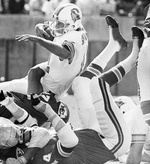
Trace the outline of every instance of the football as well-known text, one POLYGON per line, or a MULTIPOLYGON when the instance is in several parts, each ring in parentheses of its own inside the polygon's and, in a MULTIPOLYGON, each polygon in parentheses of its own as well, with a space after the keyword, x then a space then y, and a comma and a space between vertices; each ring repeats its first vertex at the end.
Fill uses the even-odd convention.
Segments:
POLYGON ((44 32, 45 31, 50 35, 48 36, 43 34, 43 36, 45 39, 53 41, 54 37, 51 33, 51 31, 49 27, 45 27, 47 28, 44 28, 44 32))

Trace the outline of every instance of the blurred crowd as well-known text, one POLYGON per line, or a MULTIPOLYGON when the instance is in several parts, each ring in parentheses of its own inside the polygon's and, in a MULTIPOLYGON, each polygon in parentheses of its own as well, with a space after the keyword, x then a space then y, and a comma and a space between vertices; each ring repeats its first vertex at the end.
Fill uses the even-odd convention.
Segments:
POLYGON ((149 0, 83 0, 35 0, 0 0, 0 13, 3 14, 24 14, 37 15, 50 16, 58 5, 57 4, 70 2, 75 4, 80 7, 83 13, 83 15, 109 15, 107 14, 115 15, 132 17, 133 16, 143 16, 143 10, 145 7, 149 2, 149 0))

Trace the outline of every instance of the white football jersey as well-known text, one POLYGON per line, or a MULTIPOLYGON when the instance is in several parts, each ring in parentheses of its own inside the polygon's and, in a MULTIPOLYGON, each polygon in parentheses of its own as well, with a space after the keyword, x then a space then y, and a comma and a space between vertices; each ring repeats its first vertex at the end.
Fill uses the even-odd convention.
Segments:
POLYGON ((43 84, 44 91, 48 91, 49 90, 56 94, 60 95, 61 94, 69 88, 74 78, 82 71, 84 67, 86 62, 86 58, 88 46, 88 40, 87 36, 86 31, 73 31, 63 35, 60 37, 56 37, 54 40, 54 42, 60 45, 64 45, 70 50, 73 55, 73 58, 71 59, 66 59, 62 60, 57 56, 55 54, 51 54, 50 59, 47 64, 47 70, 45 75, 41 80, 42 86, 43 84))

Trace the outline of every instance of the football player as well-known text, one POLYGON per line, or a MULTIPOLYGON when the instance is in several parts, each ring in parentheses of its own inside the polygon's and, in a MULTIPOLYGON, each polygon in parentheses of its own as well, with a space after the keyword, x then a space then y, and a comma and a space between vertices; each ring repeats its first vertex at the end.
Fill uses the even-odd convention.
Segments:
POLYGON ((150 103, 150 94, 149 90, 150 74, 149 75, 150 68, 149 64, 150 60, 150 54, 149 56, 150 46, 150 3, 145 9, 145 19, 143 27, 143 31, 145 35, 145 39, 144 40, 143 45, 139 54, 139 57, 137 65, 137 76, 139 87, 139 95, 141 108, 145 118, 145 120, 150 126, 150 107, 149 109, 150 103))
POLYGON ((42 25, 40 24, 36 26, 37 36, 27 34, 16 36, 17 41, 29 41, 40 44, 43 47, 47 49, 50 53, 49 57, 47 62, 42 63, 30 69, 28 73, 28 77, 22 79, 16 80, 9 82, 5 82, 0 84, 0 90, 19 92, 17 93, 30 94, 35 93, 40 94, 41 92, 50 91, 56 95, 60 95, 66 91, 70 86, 74 78, 81 73, 85 65, 88 46, 88 39, 87 34, 82 24, 82 13, 80 9, 76 5, 71 3, 67 3, 57 7, 52 16, 54 22, 49 22, 42 25))
MULTIPOLYGON (((27 98, 27 96, 22 94, 17 94, 13 92, 13 93, 1 91, 0 94, 0 117, 3 117, 9 119, 15 123, 21 126, 26 126, 31 127, 36 125, 45 127, 45 128, 49 129, 51 126, 50 122, 47 122, 47 117, 43 114, 35 110, 31 102, 31 99, 32 95, 29 95, 31 96, 27 98)), ((48 92, 42 92, 39 97, 41 99, 46 102, 50 104, 55 112, 67 123, 69 121, 70 113, 68 108, 66 104, 65 104, 61 101, 56 101, 56 100, 52 94, 48 92)))
POLYGON ((8 157, 13 157, 18 159, 16 160, 20 161, 17 163, 27 163, 31 158, 35 154, 31 154, 36 151, 34 150, 38 151, 41 147, 42 148, 47 144, 50 139, 55 133, 46 129, 42 127, 35 126, 31 128, 29 127, 21 127, 16 125, 11 121, 8 119, 1 117, 0 118, 0 159, 9 163, 7 160, 8 157), (26 148, 28 148, 27 152, 26 153, 26 148))
POLYGON ((144 158, 149 156, 146 154, 149 154, 147 150, 149 141, 149 128, 148 124, 145 123, 142 111, 141 112, 140 106, 135 103, 130 97, 126 96, 120 96, 114 99, 114 100, 117 105, 123 114, 123 116, 126 122, 131 134, 131 145, 129 150, 123 156, 119 157, 119 161, 128 164, 138 164, 143 161, 144 162, 150 162, 148 161, 144 158), (143 157, 142 155, 143 152, 143 157))
MULTIPOLYGON (((35 109, 46 115, 51 122, 57 133, 58 139, 51 139, 49 143, 37 153, 34 157, 33 162, 37 164, 40 163, 59 163, 63 164, 78 163, 85 163, 89 164, 93 163, 98 164, 102 164, 106 162, 117 158, 125 153, 129 149, 131 141, 131 135, 124 120, 121 112, 115 104, 109 91, 109 87, 120 80, 127 72, 126 71, 131 69, 135 64, 137 59, 137 55, 139 51, 140 41, 142 42, 143 38, 140 33, 140 29, 136 28, 132 28, 133 34, 133 50, 128 58, 123 62, 114 69, 98 77, 90 79, 91 77, 96 76, 100 69, 98 62, 100 62, 101 54, 96 58, 83 74, 81 74, 81 79, 76 77, 75 82, 73 82, 75 94, 81 97, 81 101, 80 102, 82 106, 84 111, 87 109, 86 115, 88 111, 90 116, 86 122, 88 124, 84 124, 87 128, 80 130, 73 131, 69 124, 65 124, 63 120, 55 113, 50 105, 46 103, 35 97, 36 102, 34 104, 35 109), (80 96, 77 91, 80 87, 82 96, 80 96), (91 97, 93 98, 95 110, 92 106, 91 97), (99 117, 92 117, 96 115, 92 114, 95 113, 99 117), (112 78, 112 82, 106 80, 112 78), (82 92, 86 92, 86 96, 82 94, 82 92), (96 128, 97 121, 99 126, 96 128), (87 102, 87 106, 83 104, 87 102), (92 81, 89 83, 89 79, 92 81), (104 106, 101 105, 101 101, 102 103, 104 106), (116 74, 120 72, 120 74, 116 74), (89 88, 91 89, 89 92, 89 88)), ((111 36, 110 43, 108 47, 112 45, 114 46, 114 52, 126 47, 126 41, 121 36, 118 29, 118 25, 112 17, 108 16, 106 18, 109 28, 111 36), (125 44, 121 44, 124 42, 125 44)), ((10 158, 9 161, 13 163, 18 160, 10 158)), ((105 62, 106 64, 109 57, 108 57, 106 52, 107 59, 105 62)), ((104 61, 104 55, 102 60, 104 61)), ((107 48, 107 52, 109 52, 107 48)), ((32 100, 34 100, 34 96, 32 100)), ((79 102, 79 98, 77 102, 79 102)))

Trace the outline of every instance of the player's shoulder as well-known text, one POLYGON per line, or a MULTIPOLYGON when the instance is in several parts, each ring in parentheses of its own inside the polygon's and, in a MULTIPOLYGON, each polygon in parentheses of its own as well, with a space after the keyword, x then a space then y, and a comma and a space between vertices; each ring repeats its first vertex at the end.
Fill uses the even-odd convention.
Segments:
POLYGON ((68 33, 67 32, 65 36, 64 34, 64 39, 69 40, 77 41, 81 41, 83 38, 83 37, 87 39, 88 40, 87 34, 85 30, 81 30, 83 31, 72 31, 68 33))

